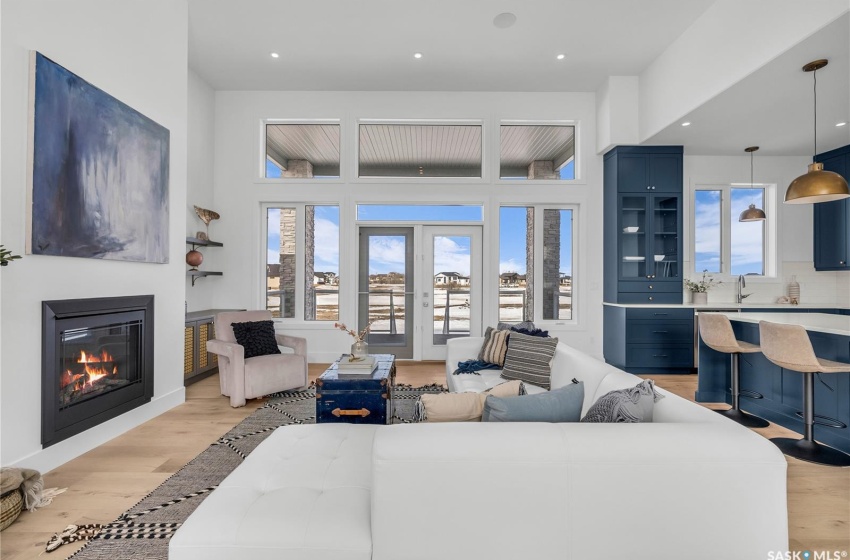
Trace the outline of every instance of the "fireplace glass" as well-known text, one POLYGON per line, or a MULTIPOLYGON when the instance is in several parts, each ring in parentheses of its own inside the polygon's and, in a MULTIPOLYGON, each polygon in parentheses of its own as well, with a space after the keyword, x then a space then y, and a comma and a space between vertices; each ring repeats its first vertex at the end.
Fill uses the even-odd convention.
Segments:
POLYGON ((60 331, 59 342, 59 357, 61 370, 58 381, 58 408, 62 410, 82 402, 142 381, 142 358, 143 322, 140 318, 128 318, 119 321, 103 323, 97 326, 68 328, 60 331))

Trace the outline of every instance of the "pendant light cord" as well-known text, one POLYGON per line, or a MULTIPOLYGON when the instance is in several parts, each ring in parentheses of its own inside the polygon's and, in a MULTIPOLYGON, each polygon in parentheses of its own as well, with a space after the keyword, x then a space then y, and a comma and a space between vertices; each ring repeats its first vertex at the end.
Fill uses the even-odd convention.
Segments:
POLYGON ((817 70, 813 70, 814 86, 814 151, 815 157, 817 154, 817 75, 816 77, 817 70))

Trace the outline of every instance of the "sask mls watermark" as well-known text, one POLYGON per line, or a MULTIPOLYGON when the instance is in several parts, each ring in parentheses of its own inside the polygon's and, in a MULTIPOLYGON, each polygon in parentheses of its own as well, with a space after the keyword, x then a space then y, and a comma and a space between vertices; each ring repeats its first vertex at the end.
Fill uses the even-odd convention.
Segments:
POLYGON ((845 550, 799 550, 795 551, 772 551, 768 552, 767 560, 843 560, 848 558, 848 552, 845 550))

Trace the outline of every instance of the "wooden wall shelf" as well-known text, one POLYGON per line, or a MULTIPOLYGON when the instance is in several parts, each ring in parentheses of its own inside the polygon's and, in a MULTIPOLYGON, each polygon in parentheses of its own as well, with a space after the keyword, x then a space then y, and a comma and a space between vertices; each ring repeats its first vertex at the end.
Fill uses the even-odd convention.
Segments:
MULTIPOLYGON (((210 240, 205 240, 194 237, 187 237, 186 240, 187 245, 191 245, 193 251, 197 247, 203 246, 204 247, 223 247, 223 243, 217 242, 210 240)), ((187 270, 187 276, 191 278, 191 285, 194 286, 197 278, 209 276, 222 276, 223 272, 211 271, 205 271, 194 269, 187 270)))

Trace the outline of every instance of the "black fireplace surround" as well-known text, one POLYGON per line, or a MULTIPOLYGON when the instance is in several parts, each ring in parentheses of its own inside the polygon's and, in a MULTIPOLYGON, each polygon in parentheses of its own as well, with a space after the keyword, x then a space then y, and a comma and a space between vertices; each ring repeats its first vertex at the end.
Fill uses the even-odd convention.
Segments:
POLYGON ((49 301, 42 302, 42 446, 47 447, 151 401, 154 389, 153 361, 154 343, 154 295, 49 301))

